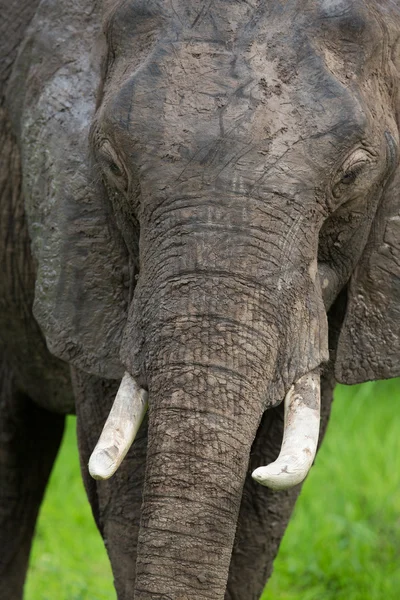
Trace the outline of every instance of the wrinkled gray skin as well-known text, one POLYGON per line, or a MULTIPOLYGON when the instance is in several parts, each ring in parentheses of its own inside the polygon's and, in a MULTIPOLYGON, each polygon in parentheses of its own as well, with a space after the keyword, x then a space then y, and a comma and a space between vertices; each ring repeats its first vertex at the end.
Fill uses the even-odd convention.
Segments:
POLYGON ((21 595, 35 519, 62 433, 64 415, 76 408, 83 477, 95 517, 110 556, 119 600, 258 599, 300 489, 275 493, 254 483, 248 473, 278 456, 282 433, 282 399, 293 383, 312 369, 322 368, 322 432, 327 424, 334 380, 349 383, 400 376, 400 221, 398 143, 400 6, 398 2, 349 0, 224 1, 154 0, 43 2, 20 3, 14 0, 2 7, 0 138, 0 250, 6 275, 1 279, 0 496, 0 599, 17 600, 21 595), (86 466, 125 369, 149 390, 150 415, 118 473, 108 483, 90 480, 86 466))

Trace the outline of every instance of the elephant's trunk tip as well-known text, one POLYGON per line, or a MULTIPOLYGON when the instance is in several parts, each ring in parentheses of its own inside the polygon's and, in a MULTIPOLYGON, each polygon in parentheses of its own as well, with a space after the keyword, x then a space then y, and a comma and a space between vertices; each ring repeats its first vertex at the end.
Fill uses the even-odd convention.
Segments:
POLYGON ((129 373, 125 373, 114 402, 97 444, 90 458, 88 467, 92 478, 100 480, 107 479, 113 475, 120 465, 133 442, 145 415, 147 408, 147 392, 139 386, 129 373))
POLYGON ((267 466, 263 466, 254 470, 252 474, 253 479, 259 483, 274 490, 282 490, 290 488, 302 482, 308 474, 315 457, 318 442, 320 421, 320 375, 316 372, 310 372, 298 380, 287 393, 285 400, 285 419, 283 441, 281 451, 276 461, 267 466))

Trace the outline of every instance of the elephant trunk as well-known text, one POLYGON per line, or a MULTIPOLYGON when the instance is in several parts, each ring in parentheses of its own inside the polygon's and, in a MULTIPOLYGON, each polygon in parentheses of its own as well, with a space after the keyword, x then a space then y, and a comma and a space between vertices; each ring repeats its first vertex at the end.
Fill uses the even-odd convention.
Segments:
POLYGON ((149 422, 147 464, 139 540, 135 599, 148 600, 157 596, 174 600, 211 598, 220 600, 224 598, 234 538, 250 450, 262 415, 267 385, 266 366, 262 364, 263 353, 257 352, 243 323, 226 320, 202 310, 200 315, 184 318, 175 316, 163 324, 158 323, 158 346, 163 351, 150 357, 147 366, 149 393, 149 422))
POLYGON ((163 296, 155 295, 157 307, 153 304, 145 328, 146 377, 149 390, 149 423, 146 478, 144 489, 138 552, 135 600, 148 600, 157 596, 174 600, 210 598, 224 600, 236 527, 251 447, 268 400, 276 365, 278 344, 277 331, 271 318, 260 316, 259 311, 270 312, 258 300, 256 295, 233 289, 239 283, 224 275, 189 275, 174 278, 164 285, 163 296))

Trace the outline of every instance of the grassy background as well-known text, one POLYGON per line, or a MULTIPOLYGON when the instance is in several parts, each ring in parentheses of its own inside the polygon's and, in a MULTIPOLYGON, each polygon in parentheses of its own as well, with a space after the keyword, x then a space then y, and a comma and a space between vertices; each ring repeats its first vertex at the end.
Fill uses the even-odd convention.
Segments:
MULTIPOLYGON (((400 587, 399 548, 400 538, 400 379, 351 387, 338 387, 326 440, 304 488, 275 563, 275 571, 261 600, 398 600, 400 587)), ((25 600, 115 600, 111 572, 101 539, 95 528, 80 479, 75 436, 75 420, 71 417, 40 516, 26 589, 25 600)))

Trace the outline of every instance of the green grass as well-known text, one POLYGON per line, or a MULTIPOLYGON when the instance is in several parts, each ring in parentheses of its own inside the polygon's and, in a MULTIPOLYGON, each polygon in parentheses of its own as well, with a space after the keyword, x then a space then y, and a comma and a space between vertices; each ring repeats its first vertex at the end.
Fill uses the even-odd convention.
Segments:
POLYGON ((340 387, 336 395, 330 424, 325 442, 304 488, 281 546, 274 573, 261 600, 392 600, 399 598, 400 584, 399 554, 400 544, 400 381, 393 380, 353 387, 340 387))
POLYGON ((69 417, 63 443, 55 466, 41 511, 37 526, 24 598, 28 600, 115 600, 116 596, 113 586, 111 569, 102 540, 95 526, 88 501, 81 481, 75 429, 76 417, 69 417))
MULTIPOLYGON (((275 571, 261 600, 398 600, 400 587, 399 551, 400 547, 400 379, 353 387, 338 387, 330 424, 324 444, 301 495, 275 564, 275 571)), ((75 421, 70 417, 62 449, 53 473, 39 520, 26 589, 26 600, 115 600, 110 569, 102 542, 95 528, 80 479, 74 429, 75 421)))

